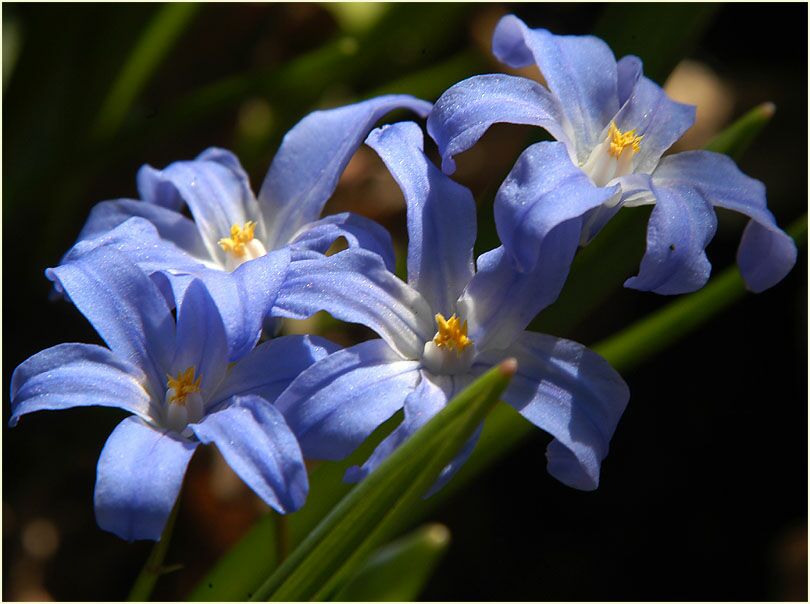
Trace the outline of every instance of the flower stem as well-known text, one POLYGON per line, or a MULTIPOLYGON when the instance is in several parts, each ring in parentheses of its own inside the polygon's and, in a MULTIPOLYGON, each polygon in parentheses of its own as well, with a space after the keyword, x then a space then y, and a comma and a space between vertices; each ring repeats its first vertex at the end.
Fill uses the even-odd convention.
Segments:
POLYGON ((162 566, 169 547, 179 506, 179 497, 168 519, 160 539, 154 545, 151 552, 128 594, 127 600, 131 602, 148 600, 159 577, 178 568, 176 565, 169 568, 162 566))

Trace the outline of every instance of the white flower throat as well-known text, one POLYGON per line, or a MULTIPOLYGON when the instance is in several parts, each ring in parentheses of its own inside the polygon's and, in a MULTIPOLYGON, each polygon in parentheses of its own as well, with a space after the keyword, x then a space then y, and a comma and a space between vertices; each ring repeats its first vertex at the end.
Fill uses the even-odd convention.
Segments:
POLYGON ((636 136, 635 130, 623 132, 616 127, 615 122, 610 122, 606 139, 594 148, 582 169, 596 186, 604 188, 612 179, 632 173, 633 168, 633 157, 639 150, 643 136, 636 136))
POLYGON ((242 226, 235 224, 232 225, 229 237, 222 238, 218 241, 218 245, 226 252, 226 270, 232 271, 246 261, 261 257, 265 255, 267 251, 262 242, 254 237, 256 222, 252 221, 248 221, 242 226))
POLYGON ((179 433, 184 431, 189 423, 197 423, 203 418, 204 403, 200 390, 202 376, 195 377, 195 367, 188 367, 185 371, 181 372, 175 377, 167 375, 167 389, 165 397, 166 413, 166 426, 179 433))
POLYGON ((454 313, 448 320, 440 313, 435 315, 437 326, 437 332, 433 339, 425 344, 422 360, 426 369, 435 374, 451 374, 466 373, 471 365, 475 354, 473 342, 467 335, 467 321, 462 322, 454 313))

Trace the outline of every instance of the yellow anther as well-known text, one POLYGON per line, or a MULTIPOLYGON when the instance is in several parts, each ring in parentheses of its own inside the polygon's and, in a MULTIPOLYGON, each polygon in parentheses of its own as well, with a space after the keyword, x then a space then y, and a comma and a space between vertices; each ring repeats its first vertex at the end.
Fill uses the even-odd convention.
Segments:
POLYGON ((230 233, 230 237, 222 238, 218 241, 218 245, 226 252, 230 253, 237 257, 242 257, 245 253, 245 248, 254 238, 254 232, 256 224, 254 221, 248 221, 241 227, 237 224, 232 225, 230 233))
POLYGON ((639 144, 644 136, 635 136, 635 129, 623 133, 622 131, 618 129, 614 122, 611 122, 609 126, 608 138, 607 141, 609 144, 609 154, 615 158, 619 158, 626 147, 632 147, 633 154, 639 151, 639 144))
POLYGON ((180 373, 175 378, 167 374, 168 384, 168 389, 174 391, 170 398, 170 402, 180 405, 185 405, 187 395, 200 391, 201 375, 195 379, 195 371, 194 367, 190 367, 180 373))
POLYGON ((454 314, 447 320, 441 313, 435 315, 435 319, 437 323, 438 330, 433 340, 434 344, 439 347, 454 349, 458 356, 467 347, 472 344, 472 340, 467 337, 468 326, 466 320, 462 325, 459 318, 454 314))

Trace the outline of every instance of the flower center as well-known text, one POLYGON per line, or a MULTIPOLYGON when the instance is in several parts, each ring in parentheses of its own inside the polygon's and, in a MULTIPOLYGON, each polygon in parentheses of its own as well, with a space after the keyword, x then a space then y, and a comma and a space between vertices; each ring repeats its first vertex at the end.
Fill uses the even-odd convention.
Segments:
MULTIPOLYGON (((609 125, 606 139, 592 150, 588 160, 582 165, 582 169, 596 186, 603 187, 615 178, 627 175, 633 171, 633 157, 639 150, 643 136, 636 136, 635 129, 624 132, 618 129, 614 121, 609 125)), ((617 197, 614 202, 618 201, 617 197)))
POLYGON ((232 225, 229 237, 222 238, 218 241, 218 245, 226 252, 231 254, 237 258, 241 258, 245 256, 247 245, 254 240, 254 232, 256 224, 254 221, 248 221, 241 227, 237 224, 232 225))
POLYGON ((440 312, 434 316, 439 329, 433 339, 433 343, 440 348, 445 348, 454 351, 459 357, 464 349, 471 345, 472 341, 467 336, 467 320, 462 324, 459 318, 454 314, 447 320, 440 312))
POLYGON ((438 328, 435 337, 426 343, 422 355, 423 366, 429 371, 435 374, 450 375, 467 373, 475 357, 474 341, 467 336, 467 321, 462 322, 454 313, 448 320, 441 314, 436 314, 435 318, 438 328))
POLYGON ((200 390, 201 376, 198 376, 195 381, 195 371, 194 367, 188 367, 185 371, 180 373, 175 377, 167 376, 168 381, 167 402, 178 405, 185 406, 187 397, 193 393, 198 393, 200 390))
POLYGON ((267 251, 262 242, 254 237, 254 233, 256 226, 256 222, 252 221, 248 221, 242 226, 237 224, 233 224, 230 231, 230 237, 221 238, 217 244, 226 252, 225 269, 229 271, 233 271, 244 262, 258 258, 265 255, 267 251))
POLYGON ((635 129, 623 132, 617 128, 614 122, 610 122, 607 141, 609 144, 609 154, 618 159, 622 154, 625 148, 631 147, 633 153, 639 152, 640 142, 644 136, 635 136, 635 129))
POLYGON ((188 367, 185 371, 179 372, 175 378, 167 374, 167 391, 165 397, 165 426, 179 433, 185 433, 189 423, 195 423, 200 421, 204 414, 204 404, 200 389, 202 375, 195 378, 195 367, 188 367))

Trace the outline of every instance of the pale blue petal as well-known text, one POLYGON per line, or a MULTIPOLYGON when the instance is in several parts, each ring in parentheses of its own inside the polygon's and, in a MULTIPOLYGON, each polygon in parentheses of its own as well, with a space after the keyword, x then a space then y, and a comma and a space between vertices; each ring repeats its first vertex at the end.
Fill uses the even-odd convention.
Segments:
POLYGON ((617 89, 619 105, 621 107, 629 98, 643 72, 642 61, 638 56, 628 55, 621 58, 617 63, 617 89))
POLYGON ((504 393, 502 398, 534 424, 551 434, 554 438, 547 448, 548 471, 565 485, 584 490, 592 490, 598 487, 601 463, 608 453, 609 443, 629 399, 629 390, 622 379, 603 358, 578 343, 541 334, 526 332, 506 351, 494 351, 478 358, 473 370, 482 373, 508 356, 518 360, 517 372, 504 393))
POLYGON ((100 527, 128 541, 147 539, 159 540, 182 485, 183 478, 189 461, 198 445, 170 432, 159 431, 137 418, 131 417, 122 421, 110 435, 99 458, 94 496, 96 519, 100 527))
POLYGON ((571 163, 564 145, 558 142, 542 142, 533 145, 524 151, 499 189, 495 199, 495 220, 499 236, 504 246, 515 259, 519 270, 529 271, 533 269, 540 258, 542 243, 549 233, 559 225, 565 222, 578 219, 591 210, 599 207, 620 191, 618 186, 596 187, 581 169, 571 163))
POLYGON ((191 367, 195 369, 195 378, 201 379, 200 387, 204 398, 208 399, 221 382, 228 367, 228 342, 221 315, 209 293, 201 281, 195 279, 186 290, 183 298, 177 309, 177 328, 176 351, 168 373, 175 376, 191 367))
POLYGON ((375 449, 369 458, 360 466, 353 466, 348 469, 345 475, 346 482, 358 482, 375 470, 389 455, 421 427, 446 406, 453 393, 453 378, 449 376, 437 376, 433 379, 426 371, 420 370, 420 380, 416 388, 409 393, 404 402, 404 419, 375 449))
MULTIPOLYGON (((643 137, 639 145, 639 152, 633 157, 634 171, 640 173, 652 173, 664 152, 674 143, 691 127, 695 120, 696 107, 676 102, 670 99, 661 87, 645 77, 640 77, 629 98, 613 120, 621 131, 635 130, 635 134, 643 137)), ((602 136, 608 135, 606 130, 602 136)))
POLYGON ((285 281, 290 265, 290 250, 282 249, 273 251, 261 257, 245 262, 232 272, 209 269, 202 267, 192 274, 171 275, 170 279, 174 294, 179 304, 185 296, 188 288, 195 278, 200 279, 204 284, 220 313, 229 343, 229 361, 235 361, 243 357, 254 347, 260 336, 263 323, 275 304, 280 290, 285 281))
POLYGON ((499 60, 513 67, 522 67, 533 63, 537 64, 551 91, 555 95, 566 118, 569 135, 576 148, 576 155, 580 163, 584 162, 593 148, 600 142, 602 131, 619 109, 617 86, 618 77, 616 60, 610 48, 601 40, 593 36, 557 36, 543 29, 530 29, 517 17, 509 15, 502 18, 498 24, 493 35, 493 52, 499 60))
POLYGON ((17 367, 11 377, 11 415, 9 426, 15 426, 22 415, 40 410, 57 410, 75 407, 94 406, 117 407, 145 418, 151 417, 151 403, 145 374, 137 367, 117 356, 106 348, 94 345, 70 343, 58 345, 44 350, 29 358, 17 367))
POLYGON ((109 247, 101 247, 92 250, 77 260, 46 271, 48 278, 56 282, 83 315, 87 318, 114 353, 145 371, 152 385, 163 383, 165 371, 174 353, 175 337, 175 323, 163 295, 149 278, 121 252, 109 247))
POLYGON ((339 350, 340 346, 318 336, 305 336, 292 335, 275 338, 259 345, 246 356, 233 365, 216 396, 216 401, 222 401, 237 395, 255 394, 272 403, 276 400, 279 396, 299 374, 316 362, 339 350))
POLYGON ((317 219, 320 215, 324 205, 336 188, 339 178, 349 161, 377 121, 395 109, 407 108, 424 117, 430 110, 431 104, 407 95, 386 95, 336 109, 313 112, 303 119, 286 134, 266 176, 259 195, 259 202, 268 221, 268 235, 266 247, 280 247, 288 242, 302 226, 317 219))
POLYGON ((338 237, 344 237, 349 247, 355 247, 365 249, 378 254, 383 260, 387 268, 393 272, 395 268, 395 260, 392 240, 388 231, 382 226, 370 219, 354 213, 345 212, 339 214, 331 215, 306 225, 297 233, 290 243, 291 247, 325 253, 338 237))
POLYGON ((435 334, 433 313, 424 298, 415 290, 390 273, 378 255, 361 249, 350 249, 331 256, 291 263, 288 277, 276 303, 275 313, 279 316, 302 319, 324 310, 341 320, 365 325, 373 330, 404 358, 415 359, 421 356, 425 343, 435 334))
MULTIPOLYGON (((255 221, 257 225, 255 235, 261 242, 266 240, 265 222, 242 169, 234 170, 239 162, 228 152, 221 149, 209 149, 194 160, 174 162, 159 172, 146 166, 138 174, 139 189, 145 200, 157 203, 169 198, 164 192, 170 187, 176 188, 177 194, 187 205, 211 257, 224 263, 225 255, 217 243, 220 239, 229 236, 232 224, 242 226, 248 221, 255 221), (163 196, 151 197, 152 192, 159 192, 163 196)), ((177 202, 171 201, 170 206, 175 207, 177 202)))
POLYGON ((782 230, 751 220, 746 227, 743 233, 737 255, 737 262, 748 289, 756 293, 766 290, 781 281, 792 269, 796 262, 797 256, 797 247, 792 238, 782 230))
POLYGON ((304 504, 308 490, 308 479, 299 444, 281 414, 272 404, 258 396, 233 397, 227 406, 203 418, 201 422, 189 426, 200 441, 206 444, 215 444, 229 465, 258 496, 271 507, 281 513, 293 512, 304 504))
MULTIPOLYGON (((172 241, 162 238, 155 224, 142 217, 131 217, 111 230, 100 234, 90 239, 79 240, 63 257, 60 264, 64 264, 74 261, 96 248, 105 247, 114 248, 123 254, 143 271, 149 274, 158 271, 181 272, 195 272, 202 269, 204 257, 195 257, 179 247, 172 241)), ((136 202, 142 206, 156 206, 142 202, 136 202)), ((208 251, 202 250, 206 257, 208 251)))
POLYGON ((737 258, 740 269, 749 289, 755 292, 763 291, 781 281, 790 271, 796 262, 797 250, 794 241, 779 228, 773 215, 767 208, 765 187, 761 182, 743 174, 728 156, 705 151, 693 151, 665 157, 653 175, 653 183, 665 186, 693 187, 710 204, 749 216, 751 220, 745 230, 740 243, 737 258))
POLYGON ((472 147, 483 135, 490 126, 497 123, 509 123, 541 126, 550 132, 558 140, 568 142, 568 137, 562 126, 563 115, 557 101, 546 88, 529 79, 501 74, 490 74, 472 77, 456 84, 443 93, 436 103, 427 120, 427 131, 437 144, 442 158, 442 170, 451 175, 456 169, 453 157, 472 147))
POLYGON ((377 427, 391 417, 402 405, 419 380, 419 362, 405 360, 383 341, 374 339, 334 353, 305 370, 276 401, 277 408, 284 414, 288 424, 298 438, 306 458, 337 460, 344 458, 360 445, 377 427))
POLYGON ((408 284, 421 293, 433 311, 450 316, 455 312, 456 301, 474 273, 472 250, 476 236, 476 206, 470 191, 452 180, 436 168, 423 152, 423 138, 421 129, 414 122, 402 122, 373 130, 366 141, 381 157, 402 191, 406 202, 408 239, 408 284))
POLYGON ((123 199, 101 202, 93 207, 87 221, 79 235, 78 241, 94 238, 106 234, 133 217, 139 217, 147 220, 154 225, 160 238, 173 244, 194 257, 202 259, 207 258, 209 254, 194 222, 180 213, 157 204, 133 200, 123 199))
POLYGON ((625 281, 625 287, 669 295, 687 293, 700 289, 709 278, 711 267, 704 250, 715 234, 717 223, 714 208, 692 187, 652 183, 650 187, 657 201, 650 216, 647 232, 647 248, 641 262, 638 275, 625 281))
POLYGON ((545 240, 540 261, 531 272, 519 271, 503 246, 478 257, 478 271, 466 289, 458 304, 460 316, 468 322, 468 333, 478 351, 508 346, 526 327, 541 310, 555 301, 562 289, 576 251, 580 227, 578 221, 569 221, 556 228, 545 240))
MULTIPOLYGON (((434 376, 422 370, 420 383, 407 397, 404 404, 404 420, 377 447, 367 461, 361 466, 354 466, 348 469, 344 479, 348 482, 359 482, 372 472, 397 448, 446 406, 449 401, 473 380, 468 376, 434 376)), ((480 435, 480 427, 465 445, 459 453, 440 473, 436 481, 425 496, 429 496, 443 487, 469 457, 480 435)))

